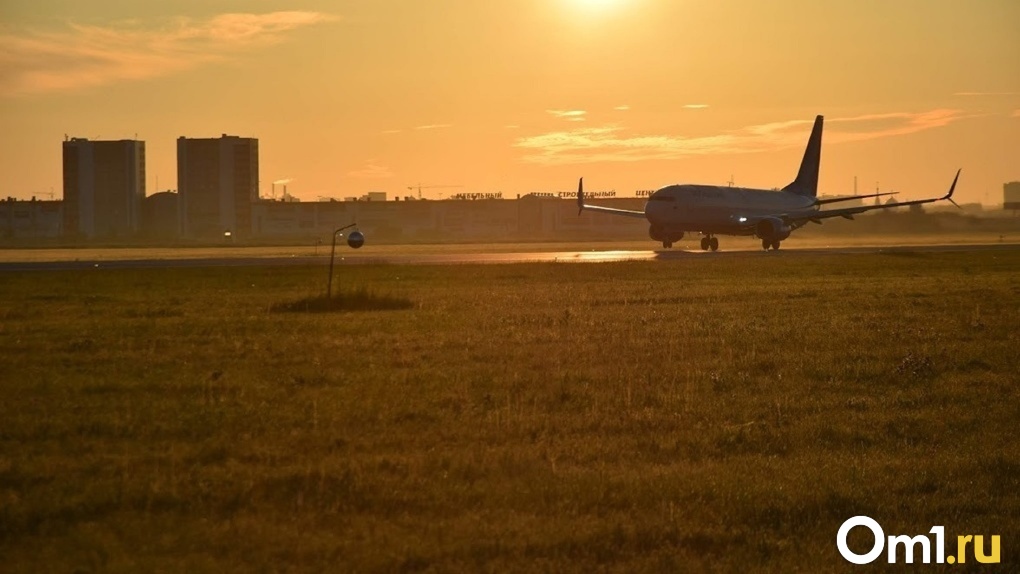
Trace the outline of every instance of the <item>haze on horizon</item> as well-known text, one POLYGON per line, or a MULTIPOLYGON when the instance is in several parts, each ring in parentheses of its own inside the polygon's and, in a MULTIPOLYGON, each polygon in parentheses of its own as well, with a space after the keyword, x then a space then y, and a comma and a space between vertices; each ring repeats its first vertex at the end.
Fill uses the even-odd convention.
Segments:
MULTIPOLYGON (((957 168, 964 168, 958 192, 961 202, 1000 203, 1003 182, 1020 179, 1020 3, 1013 0, 932 0, 868 1, 518 0, 503 2, 468 0, 306 0, 181 0, 162 2, 40 0, 0 3, 0 197, 61 196, 61 142, 65 136, 146 141, 148 193, 176 188, 176 138, 229 134, 259 138, 261 193, 268 197, 272 180, 290 180, 289 192, 305 200, 360 195, 373 190, 408 196, 408 186, 462 185, 464 191, 519 193, 571 189, 582 174, 591 189, 615 189, 622 193, 686 182, 774 187, 793 179, 814 115, 826 115, 820 186, 821 193, 851 193, 857 175, 860 193, 893 189, 909 199, 944 193, 957 168)), ((427 197, 455 191, 425 189, 427 197)))

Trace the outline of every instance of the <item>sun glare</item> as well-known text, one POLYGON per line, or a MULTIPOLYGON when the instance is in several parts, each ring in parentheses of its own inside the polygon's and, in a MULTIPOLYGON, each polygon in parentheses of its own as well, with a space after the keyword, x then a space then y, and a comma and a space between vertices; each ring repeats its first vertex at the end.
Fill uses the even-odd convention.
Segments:
POLYGON ((621 3, 624 0, 571 0, 573 4, 587 10, 603 10, 621 3))

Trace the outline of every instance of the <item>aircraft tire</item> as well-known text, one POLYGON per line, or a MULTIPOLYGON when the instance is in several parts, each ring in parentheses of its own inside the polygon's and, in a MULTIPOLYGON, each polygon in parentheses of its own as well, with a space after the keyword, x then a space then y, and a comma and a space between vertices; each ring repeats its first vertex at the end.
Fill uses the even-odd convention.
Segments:
POLYGON ((768 251, 771 245, 771 242, 767 239, 762 239, 762 246, 765 251, 768 251))
POLYGON ((712 236, 709 240, 709 246, 711 250, 713 252, 718 250, 719 246, 719 242, 717 238, 712 236))
POLYGON ((780 241, 772 241, 771 244, 773 250, 779 250, 780 246, 780 241))
POLYGON ((709 238, 704 236, 701 240, 701 249, 704 250, 708 250, 709 248, 709 238))

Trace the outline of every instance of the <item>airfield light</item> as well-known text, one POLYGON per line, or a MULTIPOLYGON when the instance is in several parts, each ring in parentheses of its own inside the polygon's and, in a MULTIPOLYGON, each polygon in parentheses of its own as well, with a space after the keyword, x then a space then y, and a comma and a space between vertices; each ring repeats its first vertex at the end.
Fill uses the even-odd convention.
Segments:
MULTIPOLYGON (((327 299, 332 299, 332 285, 336 244, 337 242, 337 237, 341 235, 344 230, 357 226, 356 222, 348 225, 335 229, 333 233, 328 283, 327 284, 327 299)), ((356 249, 363 246, 365 239, 363 232, 356 230, 348 235, 347 243, 352 248, 356 249)))

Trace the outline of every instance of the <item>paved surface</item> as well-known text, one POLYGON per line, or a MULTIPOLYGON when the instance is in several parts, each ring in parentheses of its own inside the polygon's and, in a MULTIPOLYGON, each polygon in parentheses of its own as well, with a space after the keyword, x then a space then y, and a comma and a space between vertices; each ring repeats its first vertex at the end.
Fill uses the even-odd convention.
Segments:
MULTIPOLYGON (((856 254, 897 252, 904 253, 918 253, 1008 251, 1020 249, 1020 244, 998 243, 994 244, 956 244, 896 247, 892 246, 783 249, 777 252, 764 252, 760 250, 731 250, 715 252, 672 250, 638 250, 616 251, 611 250, 493 253, 469 253, 457 252, 457 246, 450 247, 450 252, 374 255, 367 250, 336 257, 336 265, 370 264, 433 265, 480 264, 503 264, 533 262, 569 262, 670 261, 707 257, 716 258, 755 257, 793 257, 809 254, 856 254)), ((0 272, 63 270, 226 267, 328 265, 329 255, 314 256, 268 257, 244 257, 107 260, 87 260, 40 262, 0 262, 0 272)))

